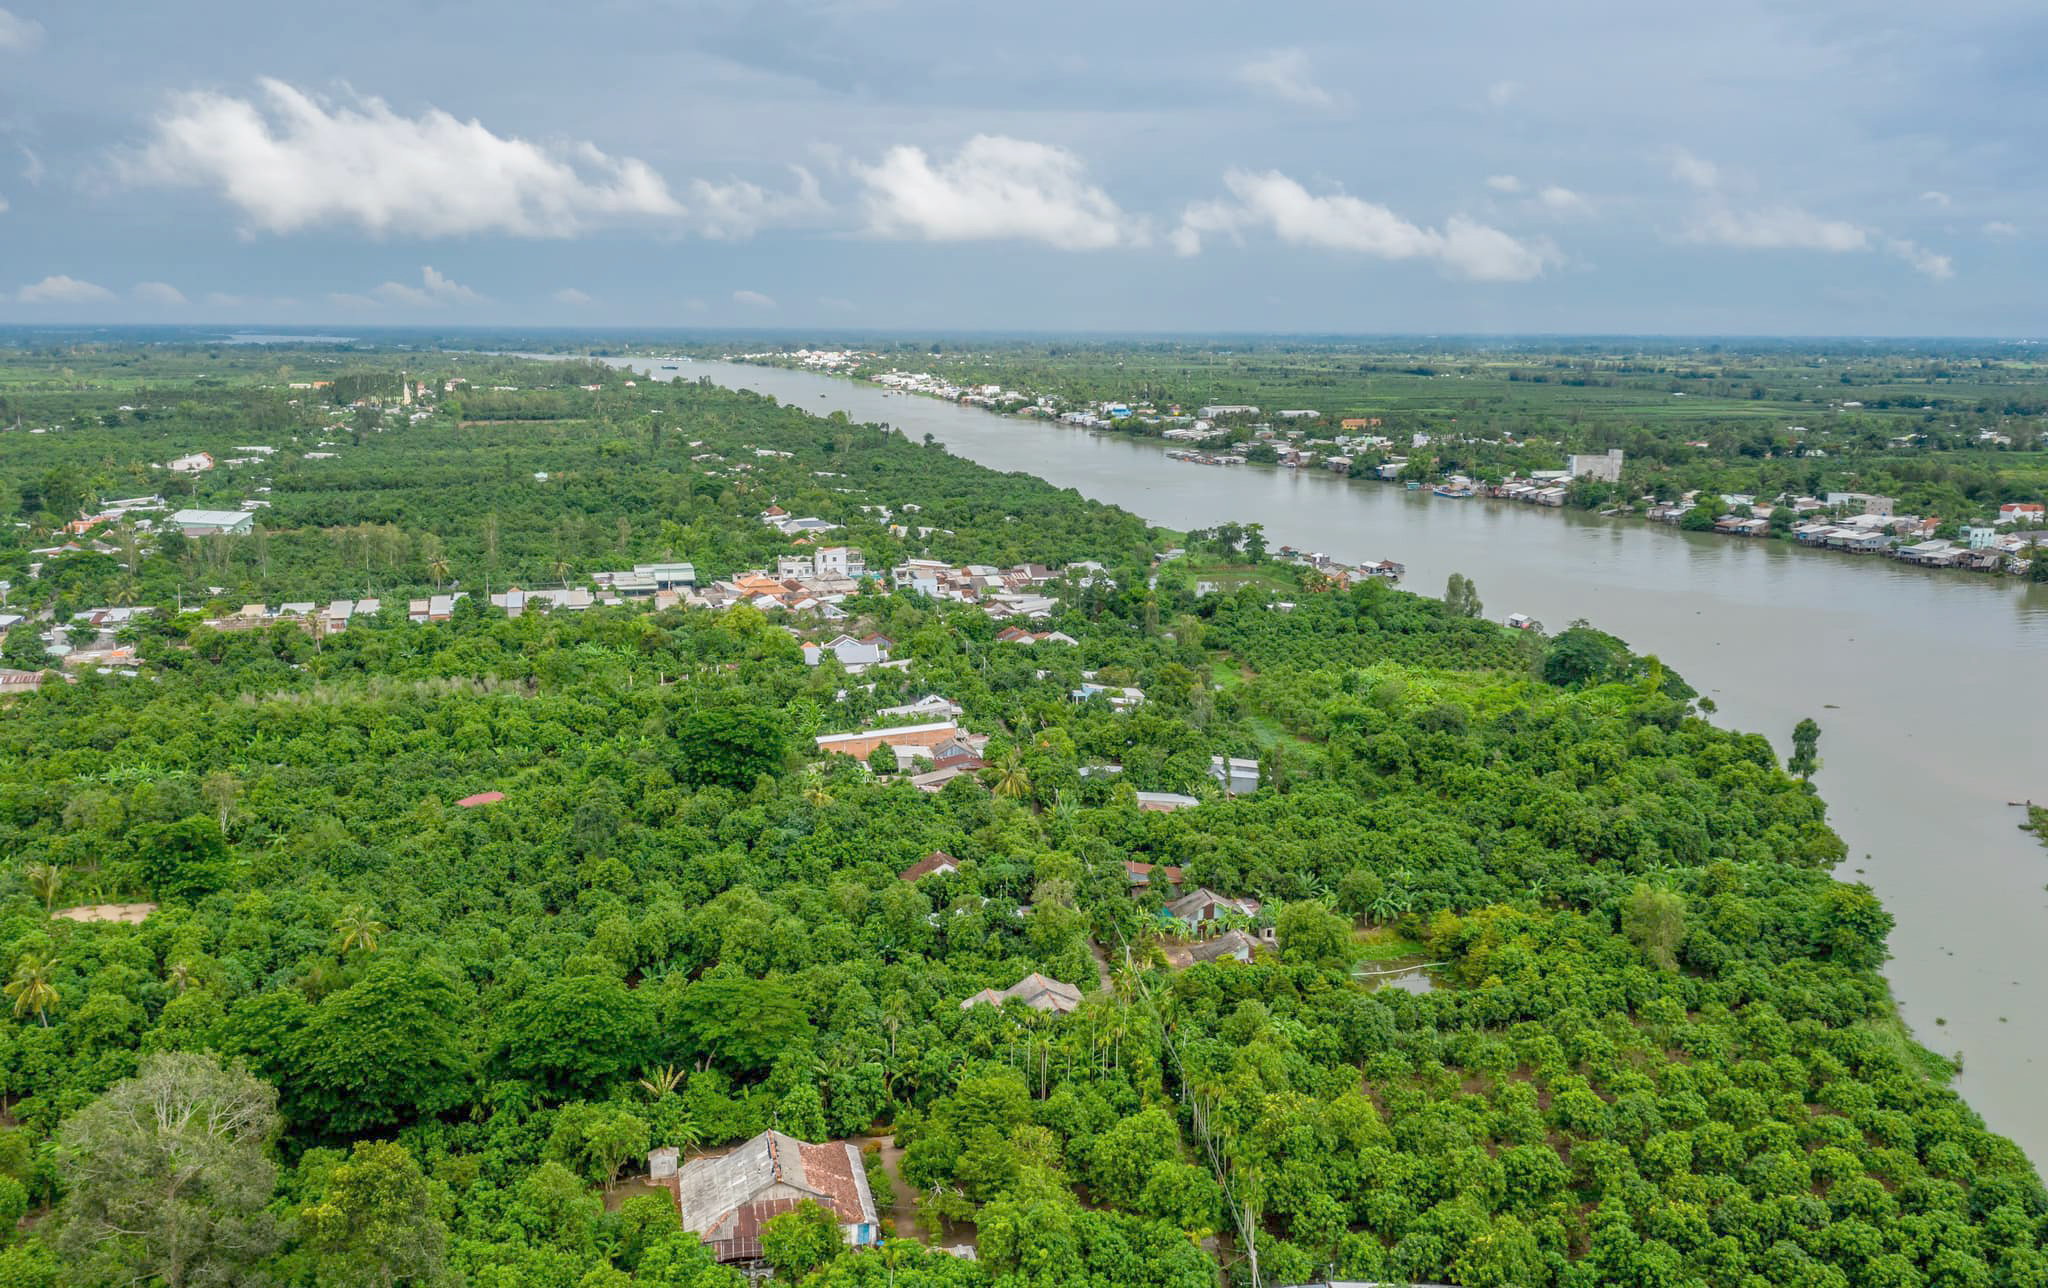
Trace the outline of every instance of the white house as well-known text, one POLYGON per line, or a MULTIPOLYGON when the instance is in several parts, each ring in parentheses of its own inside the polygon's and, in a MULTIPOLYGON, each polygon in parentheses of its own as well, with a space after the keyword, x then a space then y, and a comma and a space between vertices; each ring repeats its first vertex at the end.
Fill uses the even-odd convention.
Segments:
POLYGON ((189 536, 200 536, 221 533, 232 535, 245 535, 251 531, 254 515, 246 511, 224 511, 197 509, 183 509, 173 513, 168 521, 189 536))

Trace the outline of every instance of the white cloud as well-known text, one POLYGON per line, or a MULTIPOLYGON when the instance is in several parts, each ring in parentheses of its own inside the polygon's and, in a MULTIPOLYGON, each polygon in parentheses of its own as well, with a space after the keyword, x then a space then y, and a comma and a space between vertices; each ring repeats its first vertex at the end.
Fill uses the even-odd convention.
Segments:
POLYGON ((1236 73, 1236 79, 1255 90, 1292 105, 1323 111, 1339 111, 1349 106, 1348 98, 1317 85, 1307 52, 1298 48, 1275 50, 1243 65, 1236 73))
POLYGON ((1593 209, 1591 202, 1581 194, 1557 185, 1548 185, 1535 195, 1531 204, 1549 214, 1562 217, 1581 216, 1591 214, 1593 209))
POLYGON ((2006 221, 1998 220, 1985 222, 1981 230, 1986 236, 2001 237, 2015 237, 2019 235, 2019 230, 2016 225, 2006 221))
POLYGON ((1907 239, 1887 238, 1883 248, 1886 253, 1906 263, 1916 271, 1934 280, 1946 280, 1953 276, 1953 263, 1949 256, 1933 252, 1907 239))
POLYGON ((1690 186, 1703 191, 1716 190, 1720 185, 1720 171, 1714 163, 1696 156, 1683 148, 1674 148, 1670 154, 1670 169, 1673 177, 1690 186))
POLYGON ((572 287, 565 287, 553 292, 551 298, 554 302, 568 307, 584 307, 594 302, 592 296, 582 290, 572 287))
POLYGON ((186 304, 187 300, 183 293, 170 284, 158 281, 144 281, 131 289, 131 296, 142 303, 163 306, 178 306, 186 304))
POLYGON ((34 304, 71 304, 104 302, 114 299, 114 293, 94 283, 59 274, 48 276, 40 281, 20 288, 16 295, 18 302, 34 304))
POLYGON ((751 308, 772 309, 776 307, 776 300, 765 294, 754 290, 742 289, 733 292, 731 297, 734 302, 751 308))
POLYGON ((431 108, 414 117, 401 115, 373 96, 330 106, 279 80, 264 78, 260 102, 213 92, 182 93, 154 122, 151 140, 124 165, 130 181, 210 186, 242 211, 253 229, 282 234, 322 224, 354 224, 372 233, 432 237, 491 232, 537 237, 570 236, 597 221, 635 217, 676 218, 684 211, 659 174, 638 159, 610 157, 588 142, 549 146, 495 134, 480 123, 431 108))
POLYGON ((842 297, 830 296, 820 296, 817 303, 821 308, 835 312, 853 312, 857 307, 852 301, 842 297))
POLYGON ((791 192, 774 192, 738 178, 720 184, 700 179, 691 184, 694 221, 705 236, 716 239, 743 240, 768 224, 787 223, 817 216, 829 209, 821 194, 817 180, 806 168, 791 166, 797 184, 791 192))
MULTIPOLYGON (((1953 275, 1952 259, 1905 239, 1885 236, 1875 230, 1850 221, 1823 216, 1790 204, 1738 208, 1722 193, 1723 179, 1718 167, 1679 148, 1672 155, 1672 175, 1704 193, 1700 207, 1684 229, 1685 240, 1747 249, 1806 250, 1835 254, 1879 251, 1903 262, 1931 279, 1944 280, 1953 275)), ((1923 196, 1942 196, 1931 192, 1923 196)))
POLYGON ((1921 193, 1921 200, 1928 202, 1942 209, 1950 208, 1953 204, 1952 199, 1947 193, 1937 190, 1929 190, 1921 193))
POLYGON ((422 268, 420 285, 416 286, 395 281, 386 281, 366 293, 338 293, 329 295, 330 302, 350 309, 372 309, 384 306, 398 306, 412 308, 431 308, 484 302, 484 296, 454 281, 429 265, 422 268))
POLYGON ((1840 253, 1871 249, 1870 233, 1860 226, 1843 220, 1829 219, 1795 207, 1786 206, 1740 211, 1721 203, 1705 211, 1687 227, 1689 240, 1754 249, 1803 249, 1840 253))
POLYGON ((1496 108, 1506 107, 1519 93, 1522 86, 1512 80, 1503 79, 1493 83, 1486 89, 1486 98, 1489 105, 1496 108))
POLYGON ((0 196, 0 215, 5 213, 11 208, 5 196, 0 196))
POLYGON ((873 235, 934 241, 1035 240, 1064 250, 1096 250, 1146 242, 1144 221, 1125 214, 1108 194, 1087 179, 1084 163, 1074 154, 1058 146, 1001 136, 976 135, 949 161, 934 163, 920 147, 894 146, 873 167, 856 163, 853 170, 867 189, 868 228, 873 235))
POLYGON ((21 172, 23 179, 32 186, 39 186, 45 174, 45 166, 39 155, 25 143, 17 146, 25 159, 21 172))
POLYGON ((19 16, 4 8, 0 8, 0 52, 24 52, 34 49, 40 44, 44 31, 42 25, 35 20, 19 16))
POLYGON ((1224 180, 1234 199, 1190 205, 1169 241, 1182 256, 1199 253, 1204 235, 1221 234, 1240 237, 1245 229, 1264 227, 1285 243, 1361 254, 1388 260, 1431 259, 1452 275, 1487 281, 1524 281, 1540 276, 1551 255, 1502 231, 1460 215, 1451 217, 1441 230, 1423 227, 1404 219, 1385 206, 1341 193, 1318 196, 1280 172, 1229 171, 1224 180))
POLYGON ((1522 181, 1515 175, 1502 174, 1489 177, 1486 181, 1487 186, 1496 191, 1510 194, 1519 193, 1523 188, 1522 181))

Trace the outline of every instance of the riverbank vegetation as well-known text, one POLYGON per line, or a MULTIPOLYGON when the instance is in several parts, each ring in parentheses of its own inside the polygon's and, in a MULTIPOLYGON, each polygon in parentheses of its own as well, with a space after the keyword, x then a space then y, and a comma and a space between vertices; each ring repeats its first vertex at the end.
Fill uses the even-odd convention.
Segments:
MULTIPOLYGON (((20 575, 15 606, 84 603, 111 584, 162 610, 134 632, 137 677, 91 672, 0 706, 0 963, 12 1012, 1 1022, 0 1283, 368 1283, 735 1288, 658 1190, 626 1185, 654 1145, 708 1152, 774 1127, 803 1138, 891 1136, 917 1225, 978 1248, 973 1263, 907 1245, 843 1252, 800 1214, 763 1238, 783 1274, 812 1285, 1238 1285, 1343 1278, 1487 1286, 2029 1284, 2048 1280, 2048 1196, 2017 1147, 1988 1131, 1899 1027, 1880 973, 1890 918, 1867 888, 1830 877, 1844 850, 1813 787, 1784 771, 1764 738, 1714 726, 1685 679, 1586 623, 1544 639, 1384 586, 1244 585, 1202 596, 1186 575, 1147 576, 1172 535, 1024 476, 1001 476, 875 428, 812 418, 749 395, 507 362, 489 378, 524 395, 519 407, 377 415, 331 459, 273 464, 269 544, 172 546, 56 591, 20 575), (290 623, 217 632, 177 597, 347 594, 367 574, 380 592, 682 557, 710 576, 800 548, 756 519, 769 502, 843 523, 874 567, 927 546, 947 560, 1099 561, 1104 575, 1057 585, 1056 627, 1078 643, 1005 644, 981 611, 870 587, 826 633, 885 634, 905 670, 806 666, 790 630, 753 609, 498 614, 473 595, 430 624, 391 608, 323 638, 290 623), (989 766, 930 794, 848 757, 819 762, 813 738, 934 692, 959 703, 989 766), (1162 914, 1168 865, 1193 889, 1255 900, 1252 960, 1185 965, 1190 927, 1162 914), (1085 992, 1071 1014, 961 1004, 1036 970, 1085 992), (1212 755, 1258 759, 1258 790, 1227 798, 1209 775, 1212 755), (1145 694, 1131 710, 1072 698, 1084 672, 1145 694), (1426 963, 1422 992, 1382 984, 1383 965, 1426 963), (959 869, 906 883, 898 873, 938 849, 959 869), (935 531, 923 540, 890 534, 880 505, 935 531), (1138 791, 1194 796, 1172 813, 1139 809, 1138 791), (342 535, 362 524, 396 529, 387 549, 342 535), (80 911, 143 904, 139 922, 80 911)), ((6 437, 0 472, 40 542, 57 474, 102 497, 169 452, 268 442, 303 452, 335 414, 249 370, 215 390, 151 381, 160 430, 93 392, 20 392, 24 422, 49 421, 42 397, 74 398, 86 423, 6 437)), ((440 387, 475 359, 406 355, 440 387)), ((330 355, 340 369, 384 371, 386 359, 330 355)))

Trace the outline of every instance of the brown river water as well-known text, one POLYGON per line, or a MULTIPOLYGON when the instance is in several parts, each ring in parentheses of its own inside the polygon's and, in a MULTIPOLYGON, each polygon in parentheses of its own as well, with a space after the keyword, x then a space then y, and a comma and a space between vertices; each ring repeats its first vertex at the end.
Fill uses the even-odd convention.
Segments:
POLYGON ((2048 801, 2048 590, 2008 577, 1916 568, 1889 561, 1484 499, 1453 500, 1317 471, 1209 467, 1165 459, 1161 444, 1027 421, 808 372, 679 359, 673 372, 637 358, 633 368, 759 391, 818 415, 841 410, 857 422, 883 422, 996 470, 1028 472, 1180 531, 1231 521, 1262 523, 1270 541, 1353 561, 1390 558, 1407 566, 1404 588, 1438 595, 1454 570, 1474 579, 1490 617, 1527 612, 1555 631, 1580 617, 1661 658, 1719 705, 1718 722, 1767 734, 1784 755, 1796 720, 1811 715, 1823 728, 1818 786, 1851 853, 1839 876, 1870 883, 1896 918, 1887 974, 1904 1016, 1922 1044, 1965 1061, 1956 1086, 1976 1110, 2037 1160, 2048 1159, 2047 1028, 2030 990, 2048 979, 2048 851, 2017 827, 2024 815, 2007 801, 2048 801))

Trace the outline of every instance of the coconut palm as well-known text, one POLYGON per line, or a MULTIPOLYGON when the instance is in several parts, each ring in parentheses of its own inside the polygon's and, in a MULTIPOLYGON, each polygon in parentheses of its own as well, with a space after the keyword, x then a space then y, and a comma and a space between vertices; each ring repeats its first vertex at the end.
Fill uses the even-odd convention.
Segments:
POLYGON ((1031 790, 1030 778, 1020 752, 1013 748, 1004 755, 997 767, 997 777, 992 789, 995 795, 1012 799, 1020 799, 1028 796, 1031 790))
POLYGON ((63 883, 63 870, 54 864, 43 862, 31 862, 24 867, 24 876, 29 886, 46 905, 46 911, 53 911, 55 898, 63 883))
POLYGON ((450 565, 445 555, 437 554, 427 562, 427 570, 430 577, 437 589, 447 581, 450 570, 450 565))
POLYGON ((380 938, 386 931, 386 927, 375 918, 373 911, 360 904, 345 905, 333 928, 340 937, 339 953, 345 957, 352 949, 360 948, 367 952, 375 952, 380 938))
POLYGON ((192 970, 188 963, 181 961, 171 965, 166 974, 166 981, 175 992, 182 995, 192 984, 192 970))
POLYGON ((55 1006, 60 998, 51 980, 58 962, 54 959, 44 959, 30 952, 22 957, 5 987, 6 994, 13 999, 13 1012, 17 1019, 33 1013, 44 1027, 48 1026, 46 1011, 55 1006))

